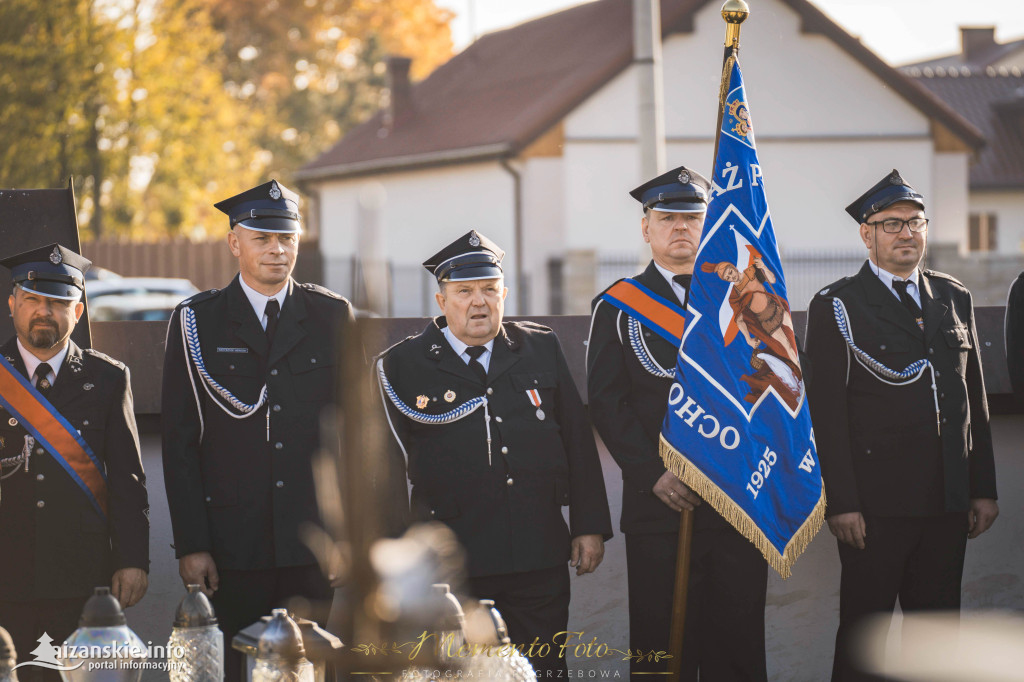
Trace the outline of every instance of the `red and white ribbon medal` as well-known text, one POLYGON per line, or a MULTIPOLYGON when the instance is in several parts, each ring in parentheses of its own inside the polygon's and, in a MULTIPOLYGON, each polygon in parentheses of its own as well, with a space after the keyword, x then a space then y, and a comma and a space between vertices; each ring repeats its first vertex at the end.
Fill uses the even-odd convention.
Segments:
POLYGON ((542 401, 538 389, 530 389, 526 391, 532 405, 537 408, 536 413, 538 420, 544 420, 546 415, 544 411, 540 408, 542 401))

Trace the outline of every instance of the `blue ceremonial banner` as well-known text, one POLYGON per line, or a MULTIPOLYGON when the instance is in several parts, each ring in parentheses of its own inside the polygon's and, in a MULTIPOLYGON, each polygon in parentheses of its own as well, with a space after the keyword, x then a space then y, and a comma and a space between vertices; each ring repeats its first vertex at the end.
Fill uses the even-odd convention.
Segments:
POLYGON ((665 465, 761 550, 769 564, 784 577, 790 576, 791 567, 824 522, 825 498, 785 281, 769 210, 739 63, 730 56, 723 116, 712 179, 713 185, 689 296, 685 330, 662 432, 661 452, 665 465))

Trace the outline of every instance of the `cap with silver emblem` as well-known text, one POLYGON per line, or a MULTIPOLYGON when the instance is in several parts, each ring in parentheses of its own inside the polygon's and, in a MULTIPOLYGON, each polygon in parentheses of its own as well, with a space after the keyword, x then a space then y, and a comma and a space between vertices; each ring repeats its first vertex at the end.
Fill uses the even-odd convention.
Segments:
POLYGON ((894 170, 846 207, 846 212, 859 224, 866 222, 870 216, 898 202, 907 201, 918 204, 923 211, 925 207, 923 196, 905 182, 898 170, 894 170))
POLYGON ((278 233, 301 233, 301 228, 298 208, 299 196, 273 179, 268 182, 215 204, 215 208, 228 215, 232 229, 237 225, 254 231, 278 233))
POLYGON ((687 213, 702 213, 706 211, 711 189, 711 183, 699 173, 681 166, 648 181, 630 192, 631 196, 642 204, 645 210, 650 209, 664 212, 687 213))
POLYGON ((472 230, 451 243, 425 261, 422 266, 437 278, 437 282, 478 280, 502 277, 501 262, 504 256, 504 251, 488 238, 474 230, 472 230))
POLYGON ((47 297, 63 300, 80 300, 85 287, 85 273, 93 263, 81 255, 57 243, 53 243, 0 260, 0 265, 11 269, 12 283, 27 291, 31 291, 47 297))

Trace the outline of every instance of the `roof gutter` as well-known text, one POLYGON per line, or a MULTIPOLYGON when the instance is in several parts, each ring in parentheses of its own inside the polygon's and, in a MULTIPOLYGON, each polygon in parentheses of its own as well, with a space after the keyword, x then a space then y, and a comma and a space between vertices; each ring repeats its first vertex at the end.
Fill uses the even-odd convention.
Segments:
POLYGON ((507 156, 511 153, 511 146, 508 142, 474 147, 391 157, 313 168, 305 168, 295 172, 295 177, 301 181, 332 180, 356 176, 377 174, 397 169, 406 170, 417 168, 490 160, 507 156))
POLYGON ((516 282, 516 315, 521 316, 526 314, 524 300, 530 294, 524 284, 523 254, 522 195, 522 182, 521 173, 509 163, 511 156, 505 156, 498 161, 501 167, 511 175, 513 183, 513 197, 514 245, 516 264, 515 270, 516 282))

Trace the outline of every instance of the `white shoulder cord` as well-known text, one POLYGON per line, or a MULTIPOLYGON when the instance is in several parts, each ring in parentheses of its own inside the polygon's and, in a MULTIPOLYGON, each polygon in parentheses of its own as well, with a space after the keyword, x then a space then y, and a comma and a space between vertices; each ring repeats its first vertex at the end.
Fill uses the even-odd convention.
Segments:
POLYGON ((646 371, 656 377, 674 379, 676 374, 676 368, 667 369, 661 366, 651 354, 646 344, 640 331, 641 324, 633 316, 628 316, 628 332, 631 345, 638 360, 646 371))
POLYGON ((848 347, 859 363, 884 383, 896 386, 907 385, 919 379, 927 368, 931 373, 931 385, 935 407, 937 429, 941 436, 941 417, 934 366, 928 359, 922 359, 914 362, 901 371, 891 369, 870 356, 855 344, 852 337, 852 330, 847 312, 844 303, 837 297, 833 297, 833 309, 838 328, 848 347))
MULTIPOLYGON (((181 314, 181 320, 183 343, 187 350, 186 365, 190 359, 192 364, 203 379, 203 387, 214 403, 230 416, 236 419, 243 419, 250 416, 266 403, 267 397, 267 384, 262 387, 258 401, 254 404, 244 403, 213 379, 206 370, 201 351, 194 311, 188 307, 183 307, 181 314), (231 411, 223 402, 228 403, 237 413, 231 411)), ((196 394, 197 406, 199 408, 199 402, 194 380, 188 366, 190 379, 193 383, 193 390, 196 394)), ((200 418, 202 423, 201 409, 200 418)))
POLYGON ((487 436, 488 461, 489 467, 492 463, 490 420, 487 397, 482 396, 474 398, 445 413, 434 415, 423 414, 414 410, 400 399, 387 378, 383 366, 383 358, 377 360, 377 372, 379 383, 383 392, 399 412, 408 418, 419 423, 434 425, 443 425, 462 419, 483 406, 485 424, 487 436))

